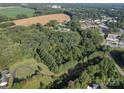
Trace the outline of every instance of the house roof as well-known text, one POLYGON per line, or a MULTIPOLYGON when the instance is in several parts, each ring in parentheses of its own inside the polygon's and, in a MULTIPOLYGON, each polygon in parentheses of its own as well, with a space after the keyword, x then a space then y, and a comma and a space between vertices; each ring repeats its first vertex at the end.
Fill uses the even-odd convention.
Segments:
POLYGON ((9 74, 8 70, 4 70, 3 72, 2 70, 2 80, 1 78, 2 84, 4 82, 8 82, 8 72, 9 74))
POLYGON ((87 89, 101 89, 100 85, 98 84, 92 84, 88 86, 87 89))
POLYGON ((119 41, 119 37, 118 39, 119 35, 115 34, 109 34, 107 38, 106 39, 106 40, 115 41, 119 41))

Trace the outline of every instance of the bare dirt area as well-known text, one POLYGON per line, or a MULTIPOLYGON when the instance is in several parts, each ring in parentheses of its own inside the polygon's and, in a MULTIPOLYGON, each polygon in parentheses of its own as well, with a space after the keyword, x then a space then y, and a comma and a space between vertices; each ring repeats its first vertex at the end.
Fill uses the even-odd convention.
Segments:
POLYGON ((64 14, 49 14, 51 15, 47 15, 34 17, 24 19, 16 20, 13 22, 17 25, 28 26, 33 24, 40 23, 41 25, 45 25, 46 24, 51 20, 55 20, 59 22, 60 23, 61 23, 65 22, 70 21, 70 17, 68 15, 64 14))

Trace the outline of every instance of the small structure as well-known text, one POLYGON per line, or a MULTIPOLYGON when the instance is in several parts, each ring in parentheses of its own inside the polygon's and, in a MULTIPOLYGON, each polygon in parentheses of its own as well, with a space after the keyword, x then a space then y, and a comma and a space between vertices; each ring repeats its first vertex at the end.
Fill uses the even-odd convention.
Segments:
POLYGON ((95 23, 100 24, 101 23, 100 19, 98 19, 94 20, 95 23))
POLYGON ((82 22, 81 20, 81 29, 85 30, 86 29, 99 27, 93 22, 89 21, 86 21, 82 22))
POLYGON ((1 80, 0 87, 6 86, 8 83, 8 79, 10 75, 8 70, 4 70, 3 72, 2 70, 2 76, 1 80))
POLYGON ((119 39, 120 35, 114 34, 108 34, 108 37, 105 39, 108 41, 115 42, 119 42, 119 39))
POLYGON ((60 28, 56 31, 61 32, 67 32, 72 31, 68 28, 66 28, 62 27, 64 28, 60 28))
POLYGON ((58 9, 60 9, 62 7, 58 5, 54 5, 52 6, 51 7, 51 8, 58 9))
POLYGON ((92 84, 88 86, 87 89, 101 89, 100 85, 98 84, 92 84))
POLYGON ((108 46, 117 48, 117 47, 121 48, 124 47, 124 41, 120 40, 121 36, 122 35, 116 34, 109 34, 107 38, 106 39, 106 45, 108 45, 108 46))

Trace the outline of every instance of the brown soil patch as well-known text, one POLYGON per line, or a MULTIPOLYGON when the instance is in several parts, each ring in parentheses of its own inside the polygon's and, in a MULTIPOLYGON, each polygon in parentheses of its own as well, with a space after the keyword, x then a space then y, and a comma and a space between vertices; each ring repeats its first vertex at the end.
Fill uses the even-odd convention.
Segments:
POLYGON ((68 21, 70 21, 70 17, 68 15, 64 14, 49 14, 51 15, 47 15, 34 17, 24 19, 16 20, 13 22, 17 25, 28 26, 33 24, 40 23, 41 25, 45 25, 46 24, 51 20, 55 20, 61 23, 68 21))

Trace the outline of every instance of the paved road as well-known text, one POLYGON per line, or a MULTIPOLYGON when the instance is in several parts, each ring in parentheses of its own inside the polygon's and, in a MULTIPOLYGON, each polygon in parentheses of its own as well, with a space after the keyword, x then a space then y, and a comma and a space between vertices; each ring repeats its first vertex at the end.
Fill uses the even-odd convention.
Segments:
POLYGON ((115 66, 122 77, 123 75, 124 77, 124 72, 117 64, 114 59, 109 52, 109 55, 108 55, 111 60, 113 60, 113 61, 115 65, 115 66))

